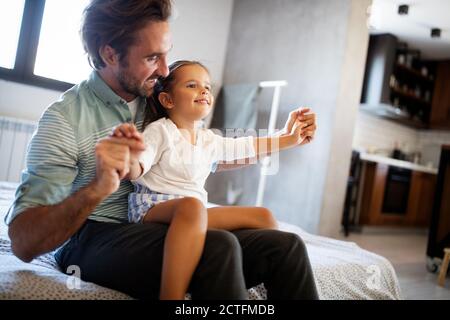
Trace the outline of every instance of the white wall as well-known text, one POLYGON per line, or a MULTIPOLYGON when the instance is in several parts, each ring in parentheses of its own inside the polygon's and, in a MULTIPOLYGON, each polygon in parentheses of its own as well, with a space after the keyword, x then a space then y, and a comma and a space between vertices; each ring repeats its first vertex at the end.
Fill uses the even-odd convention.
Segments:
POLYGON ((197 60, 203 63, 209 68, 211 75, 213 84, 216 85, 216 89, 221 85, 225 61, 229 33, 234 0, 174 0, 175 7, 174 16, 174 21, 172 22, 173 40, 174 47, 169 57, 169 62, 180 59, 197 60))
MULTIPOLYGON (((169 57, 170 61, 181 59, 194 59, 205 63, 210 70, 213 84, 218 88, 221 84, 232 11, 234 0, 174 0, 175 8, 172 28, 174 48, 169 57)), ((31 120, 37 120, 48 105, 57 100, 61 92, 0 80, 0 116, 6 116, 31 120)))
POLYGON ((421 162, 426 165, 432 163, 434 167, 438 167, 439 165, 442 145, 450 145, 450 131, 426 130, 419 131, 418 145, 422 155, 421 162))
POLYGON ((421 162, 424 164, 432 163, 434 167, 438 167, 441 145, 446 144, 450 144, 450 131, 428 130, 419 130, 404 126, 389 120, 382 119, 363 112, 359 112, 356 124, 355 133, 353 139, 353 148, 361 150, 376 152, 381 154, 390 155, 397 141, 399 147, 405 152, 420 152, 422 156, 421 162))
POLYGON ((401 148, 408 152, 416 151, 418 138, 419 138, 419 131, 415 129, 384 119, 373 116, 364 112, 359 112, 358 114, 353 141, 353 148, 370 151, 371 150, 380 153, 389 153, 394 147, 395 142, 397 142, 401 148))
POLYGON ((38 120, 40 116, 47 106, 54 101, 57 100, 61 93, 58 91, 45 89, 3 80, 0 79, 0 116, 5 116, 29 120, 38 120))

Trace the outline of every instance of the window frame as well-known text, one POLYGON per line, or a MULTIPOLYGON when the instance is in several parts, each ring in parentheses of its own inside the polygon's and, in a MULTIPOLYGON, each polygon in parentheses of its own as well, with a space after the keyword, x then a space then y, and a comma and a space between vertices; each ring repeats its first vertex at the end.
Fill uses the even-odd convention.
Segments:
POLYGON ((45 0, 25 0, 25 2, 16 55, 15 63, 13 69, 0 67, 0 79, 11 81, 34 86, 61 91, 65 91, 74 86, 75 84, 44 77, 33 74, 35 65, 43 17, 45 6, 45 0))

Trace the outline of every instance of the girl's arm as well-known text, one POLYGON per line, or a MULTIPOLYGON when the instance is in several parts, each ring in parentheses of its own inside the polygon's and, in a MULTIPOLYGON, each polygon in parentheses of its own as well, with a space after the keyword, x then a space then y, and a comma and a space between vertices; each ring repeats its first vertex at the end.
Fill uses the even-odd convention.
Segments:
MULTIPOLYGON (((142 135, 133 124, 127 123, 123 123, 115 128, 111 134, 111 136, 118 137, 123 137, 136 140, 144 144, 144 140, 142 135)), ((142 166, 139 161, 139 156, 142 151, 134 151, 130 150, 131 156, 130 154, 129 173, 123 178, 129 180, 135 180, 140 177, 143 171, 142 166)))
MULTIPOLYGON (((253 164, 256 164, 258 159, 258 155, 257 157, 243 159, 239 161, 239 164, 236 163, 236 160, 230 161, 220 161, 218 162, 216 170, 213 172, 218 172, 229 171, 238 169, 246 167, 253 164)), ((279 137, 287 135, 289 133, 286 133, 286 127, 285 129, 278 131, 272 135, 274 136, 272 137, 279 137)), ((288 122, 291 121, 291 116, 288 121, 288 122)), ((289 128, 292 128, 293 122, 292 124, 289 128)))
POLYGON ((303 130, 308 126, 308 123, 301 122, 297 119, 294 124, 290 133, 282 135, 275 137, 268 137, 254 138, 254 145, 257 156, 266 155, 300 145, 307 136, 307 131, 303 130))
POLYGON ((264 137, 258 138, 258 137, 253 140, 256 153, 258 156, 272 154, 270 153, 276 152, 293 147, 300 144, 302 142, 303 138, 301 131, 302 128, 300 123, 294 133, 277 137, 264 137))
POLYGON ((309 143, 313 139, 316 128, 316 117, 315 113, 307 113, 311 110, 308 108, 301 108, 291 112, 283 130, 271 137, 256 138, 254 141, 257 155, 262 155, 269 154, 273 152, 277 152, 295 146, 309 143))
MULTIPOLYGON (((290 112, 290 113, 285 125, 283 129, 273 134, 273 138, 279 137, 279 138, 290 135, 295 124, 297 120, 298 121, 305 124, 304 132, 306 137, 301 141, 300 145, 307 144, 311 142, 314 136, 316 128, 316 117, 315 113, 308 113, 312 110, 308 108, 300 108, 290 112)), ((232 170, 240 168, 245 167, 251 164, 255 164, 257 159, 255 158, 249 158, 244 161, 242 159, 238 165, 235 161, 223 162, 219 162, 219 163, 215 172, 219 172, 223 171, 232 170)))
POLYGON ((132 180, 136 180, 142 175, 143 169, 141 163, 136 159, 135 161, 131 161, 130 164, 130 170, 129 174, 123 179, 132 180))
POLYGON ((241 168, 249 166, 247 165, 256 164, 257 162, 257 157, 253 157, 255 158, 249 158, 243 159, 239 161, 239 164, 236 163, 236 160, 232 161, 222 161, 218 162, 216 170, 213 172, 220 172, 238 169, 241 168))

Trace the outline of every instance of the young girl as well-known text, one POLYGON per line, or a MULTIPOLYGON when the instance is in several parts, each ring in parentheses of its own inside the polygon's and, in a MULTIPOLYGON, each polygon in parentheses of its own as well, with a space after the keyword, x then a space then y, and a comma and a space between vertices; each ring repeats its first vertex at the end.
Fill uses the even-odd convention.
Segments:
POLYGON ((160 299, 184 299, 193 273, 201 257, 207 229, 212 228, 230 230, 245 228, 277 228, 277 223, 269 210, 258 207, 215 207, 206 209, 207 193, 204 188, 205 181, 210 173, 213 163, 251 158, 299 145, 305 139, 311 139, 316 127, 303 130, 308 124, 296 120, 288 134, 282 136, 257 138, 252 137, 232 138, 225 138, 215 134, 210 130, 197 128, 197 123, 211 112, 214 100, 211 90, 209 71, 201 64, 194 61, 177 61, 169 67, 170 73, 167 78, 159 79, 150 101, 149 112, 146 116, 146 123, 151 122, 141 135, 133 125, 123 124, 114 129, 113 136, 145 140, 146 150, 139 155, 139 160, 130 165, 130 171, 127 177, 135 182, 135 192, 129 196, 129 222, 153 222, 170 224, 165 241, 160 293, 160 299))

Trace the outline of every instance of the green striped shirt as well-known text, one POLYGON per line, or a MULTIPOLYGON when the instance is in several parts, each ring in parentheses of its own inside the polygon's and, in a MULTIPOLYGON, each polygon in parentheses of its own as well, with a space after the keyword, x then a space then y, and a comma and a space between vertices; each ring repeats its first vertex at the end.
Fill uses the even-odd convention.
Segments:
MULTIPOLYGON (((28 147, 26 168, 22 174, 21 182, 15 194, 15 199, 4 221, 8 224, 19 214, 27 208, 57 204, 93 180, 96 173, 95 146, 100 139, 104 138, 111 132, 112 128, 123 122, 131 122, 131 113, 126 102, 112 91, 96 72, 93 72, 89 79, 75 86, 63 94, 60 100, 49 106, 42 116, 28 147)), ((122 181, 118 190, 98 205, 88 219, 106 222, 127 222, 128 194, 134 189, 130 181, 122 181)), ((135 121, 138 128, 142 131, 143 115, 145 104, 145 99, 140 99, 135 121)))

